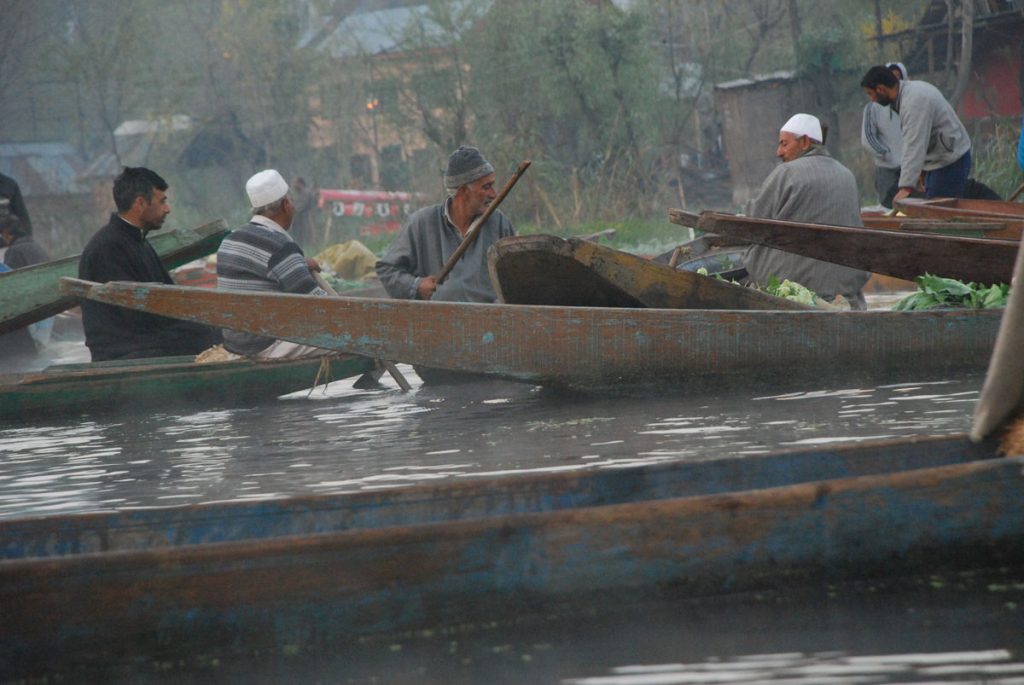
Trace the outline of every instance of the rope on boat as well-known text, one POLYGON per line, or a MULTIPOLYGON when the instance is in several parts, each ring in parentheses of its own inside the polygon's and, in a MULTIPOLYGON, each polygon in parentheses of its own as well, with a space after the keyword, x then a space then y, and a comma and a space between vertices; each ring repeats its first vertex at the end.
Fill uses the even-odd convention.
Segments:
POLYGON ((311 396, 317 386, 323 383, 323 387, 322 394, 326 395, 327 385, 334 379, 330 378, 332 374, 331 361, 337 357, 334 355, 320 357, 320 363, 312 386, 309 391, 307 398, 311 396))

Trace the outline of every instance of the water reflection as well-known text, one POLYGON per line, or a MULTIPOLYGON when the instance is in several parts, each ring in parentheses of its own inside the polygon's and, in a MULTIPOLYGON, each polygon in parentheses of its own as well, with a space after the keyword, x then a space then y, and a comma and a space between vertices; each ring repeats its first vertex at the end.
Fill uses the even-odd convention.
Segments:
POLYGON ((671 685, 680 684, 709 685, 717 683, 788 683, 794 685, 842 685, 864 683, 986 683, 1007 685, 1024 682, 1024 663, 1012 662, 1012 653, 1005 649, 980 651, 853 656, 841 652, 772 654, 741 656, 730 659, 710 659, 703 662, 687 664, 633 665, 614 668, 610 675, 563 680, 564 685, 671 685), (1011 679, 1002 679, 1006 676, 1018 676, 1011 679))
POLYGON ((314 493, 331 493, 400 486, 440 479, 527 472, 609 467, 683 459, 762 454, 776 449, 922 434, 937 435, 966 431, 982 378, 970 375, 937 382, 844 388, 818 388, 777 395, 694 396, 660 391, 647 397, 576 396, 519 384, 496 382, 439 388, 419 387, 407 395, 390 388, 373 392, 355 391, 345 382, 332 384, 327 392, 298 393, 273 403, 253 408, 191 412, 180 409, 121 417, 101 416, 0 430, 0 516, 38 515, 60 511, 91 511, 130 506, 153 506, 314 493))

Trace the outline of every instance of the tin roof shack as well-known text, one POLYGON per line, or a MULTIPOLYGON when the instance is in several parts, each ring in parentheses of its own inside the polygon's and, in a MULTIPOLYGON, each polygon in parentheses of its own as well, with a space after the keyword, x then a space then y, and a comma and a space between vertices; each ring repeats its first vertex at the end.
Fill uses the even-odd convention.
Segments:
POLYGON ((177 114, 165 117, 124 121, 115 129, 114 136, 117 154, 106 152, 93 159, 81 175, 96 188, 97 196, 104 198, 112 211, 111 189, 113 180, 124 166, 143 166, 151 168, 165 178, 171 186, 170 192, 173 212, 169 226, 196 226, 216 218, 224 218, 230 222, 244 220, 248 206, 244 196, 244 180, 266 160, 265 152, 242 133, 236 119, 231 115, 225 115, 202 123, 187 115, 177 114))
POLYGON ((101 207, 97 205, 90 186, 79 179, 85 163, 70 142, 26 142, 0 144, 0 172, 13 178, 18 182, 32 221, 34 239, 55 258, 71 255, 81 251, 85 241, 100 224, 90 225, 102 216, 101 207))
POLYGON ((733 202, 742 208, 756 193, 765 178, 779 162, 775 154, 779 128, 793 113, 800 112, 816 113, 818 108, 813 88, 809 82, 798 78, 793 71, 782 71, 749 79, 741 79, 715 85, 715 101, 722 127, 724 146, 732 180, 733 202))

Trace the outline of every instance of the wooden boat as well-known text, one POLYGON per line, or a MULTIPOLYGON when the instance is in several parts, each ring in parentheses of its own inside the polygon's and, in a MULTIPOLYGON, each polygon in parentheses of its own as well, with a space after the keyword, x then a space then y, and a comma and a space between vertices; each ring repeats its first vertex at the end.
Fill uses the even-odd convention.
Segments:
POLYGON ((895 203, 896 208, 911 217, 921 217, 937 219, 968 218, 986 221, 993 218, 1024 220, 1024 203, 998 200, 989 200, 958 198, 936 198, 930 199, 906 198, 895 203))
POLYGON ((768 220, 711 212, 702 212, 697 227, 708 232, 728 235, 805 256, 909 280, 927 273, 967 281, 986 283, 1008 283, 1019 245, 1018 241, 963 237, 768 220))
POLYGON ((842 450, 726 460, 701 464, 645 467, 592 473, 463 482, 439 487, 257 503, 187 507, 4 523, 4 541, 14 539, 33 556, 12 554, 0 563, 0 667, 8 678, 28 678, 95 664, 157 662, 261 653, 275 655, 342 649, 366 637, 450 628, 639 599, 694 597, 761 589, 786 589, 806 583, 1018 562, 1024 557, 1024 459, 989 459, 990 453, 957 438, 925 442, 911 440, 842 450))
POLYGON ((935 310, 922 312, 732 311, 552 307, 529 305, 472 304, 224 292, 134 283, 95 284, 75 279, 63 279, 64 293, 127 307, 353 353, 436 368, 481 373, 533 383, 590 388, 662 383, 695 391, 703 385, 716 389, 732 380, 748 386, 788 384, 828 378, 895 378, 982 368, 990 355, 1001 315, 1001 310, 935 310))
MULTIPOLYGON (((345 648, 368 636, 444 630, 484 622, 632 600, 705 596, 842 579, 1018 564, 1024 561, 1024 457, 995 458, 993 444, 954 438, 906 439, 841 448, 810 449, 764 456, 458 482, 389 491, 0 521, 0 669, 7 679, 25 679, 112 663, 150 664, 261 653, 275 656, 345 648)), ((1024 303, 1017 297, 1007 309, 1021 315, 1002 328, 1000 342, 1024 320, 1024 303)), ((1021 394, 1019 379, 1009 400, 1017 405, 1021 394)), ((1008 350, 1018 371, 1020 355, 1008 350)))
POLYGON ((888 230, 934 233, 966 237, 999 239, 1019 241, 1024 230, 1024 219, 1010 219, 1003 217, 984 218, 980 217, 962 218, 957 217, 941 218, 913 217, 898 215, 862 212, 861 217, 865 228, 888 230))
MULTIPOLYGON (((5 418, 23 420, 43 415, 62 416, 79 413, 124 412, 140 408, 164 407, 178 403, 224 406, 255 403, 314 386, 321 364, 320 360, 257 361, 245 359, 197 364, 191 356, 73 364, 52 366, 41 371, 0 376, 0 412, 5 418)), ((346 355, 332 360, 319 379, 323 382, 355 376, 373 368, 373 361, 362 357, 346 355)))
POLYGON ((696 273, 674 269, 670 266, 584 240, 543 235, 505 237, 488 250, 488 268, 499 302, 513 304, 676 309, 746 309, 779 310, 807 309, 811 307, 696 273))
POLYGON ((979 461, 993 457, 990 449, 959 436, 876 441, 865 447, 845 445, 807 448, 764 455, 575 470, 491 478, 463 479, 391 489, 253 501, 220 502, 204 504, 0 520, 0 561, 18 559, 146 550, 182 546, 271 539, 293 536, 486 518, 714 494, 731 491, 784 486, 797 483, 891 473, 979 461))
MULTIPOLYGON (((60 277, 73 277, 77 275, 79 255, 68 257, 0 274, 0 334, 13 331, 54 315, 75 306, 75 300, 61 295, 59 289, 60 277)), ((216 251, 220 243, 229 231, 224 220, 217 220, 193 229, 177 229, 152 235, 149 240, 168 269, 173 269, 188 262, 216 251)))

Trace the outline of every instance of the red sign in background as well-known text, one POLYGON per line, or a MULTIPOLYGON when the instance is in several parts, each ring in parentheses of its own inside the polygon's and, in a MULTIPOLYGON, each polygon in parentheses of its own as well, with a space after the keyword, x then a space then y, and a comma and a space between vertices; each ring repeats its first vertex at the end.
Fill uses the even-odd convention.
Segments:
POLYGON ((413 211, 415 198, 412 193, 402 192, 347 190, 319 190, 318 206, 335 217, 350 217, 362 219, 367 222, 360 225, 359 233, 363 236, 397 232, 401 228, 402 219, 413 211))

